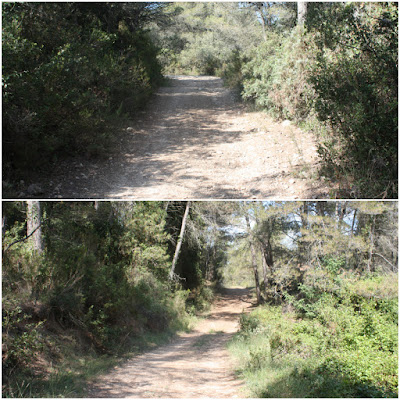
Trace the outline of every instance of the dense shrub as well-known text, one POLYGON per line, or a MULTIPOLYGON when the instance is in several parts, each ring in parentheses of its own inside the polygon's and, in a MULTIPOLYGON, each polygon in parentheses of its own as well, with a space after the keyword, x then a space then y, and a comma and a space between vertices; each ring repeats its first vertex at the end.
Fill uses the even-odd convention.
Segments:
MULTIPOLYGON (((132 207, 122 205, 117 209, 110 203, 100 205, 97 210, 90 203, 49 203, 44 212, 51 216, 44 224, 44 237, 46 244, 46 254, 32 256, 29 243, 19 242, 5 253, 3 282, 15 282, 5 287, 4 296, 12 299, 17 295, 21 302, 38 301, 45 308, 44 316, 66 328, 76 328, 89 332, 97 344, 106 347, 112 347, 123 332, 137 334, 146 329, 153 331, 164 331, 185 322, 184 302, 177 301, 166 280, 171 263, 166 254, 168 235, 164 232, 163 211, 156 203, 138 203, 132 207)), ((13 228, 8 230, 5 239, 6 245, 14 242, 21 232, 21 225, 17 220, 13 228)))
POLYGON ((2 327, 4 334, 2 343, 3 349, 3 374, 6 376, 12 375, 16 368, 27 368, 35 358, 42 345, 40 338, 40 334, 39 329, 43 322, 34 322, 30 321, 30 316, 23 313, 22 308, 8 301, 3 302, 2 323, 2 327))
POLYGON ((347 196, 366 197, 397 197, 397 158, 398 58, 398 6, 393 3, 310 3, 306 30, 298 28, 286 33, 268 32, 265 42, 259 45, 242 67, 243 79, 242 97, 267 110, 276 117, 306 122, 307 126, 320 135, 318 151, 324 163, 323 173, 340 181, 347 196))
POLYGON ((255 105, 268 109, 276 118, 298 120, 304 119, 310 112, 314 93, 307 80, 314 57, 312 36, 303 36, 299 30, 295 30, 286 36, 272 32, 268 34, 267 40, 257 48, 252 59, 243 66, 243 90, 242 95, 244 99, 254 101, 255 105))
POLYGON ((3 17, 2 57, 3 61, 3 157, 7 174, 19 169, 30 169, 54 160, 60 155, 82 153, 89 155, 103 153, 110 143, 111 137, 108 127, 113 115, 124 113, 134 113, 161 78, 161 71, 156 59, 156 49, 140 26, 129 25, 129 15, 124 5, 109 7, 103 15, 100 8, 91 8, 79 3, 8 3, 2 5, 3 17), (110 21, 117 18, 113 26, 110 21))
POLYGON ((316 99, 314 106, 320 120, 327 123, 333 130, 334 138, 339 137, 341 153, 334 157, 330 149, 333 139, 320 147, 320 152, 327 161, 352 171, 358 180, 363 192, 370 196, 374 189, 377 196, 379 188, 383 192, 380 196, 395 195, 397 182, 398 72, 398 6, 392 3, 354 4, 343 5, 338 3, 310 16, 310 29, 314 31, 319 50, 310 80, 316 92, 316 99), (380 183, 377 188, 368 188, 372 179, 380 183))
POLYGON ((389 300, 372 297, 355 296, 354 283, 346 282, 346 291, 305 297, 300 301, 291 301, 295 311, 290 312, 284 307, 263 306, 249 314, 242 314, 240 322, 240 332, 231 344, 231 349, 240 358, 240 370, 248 382, 253 397, 387 397, 397 396, 398 331, 397 315, 398 301, 396 295, 389 300))

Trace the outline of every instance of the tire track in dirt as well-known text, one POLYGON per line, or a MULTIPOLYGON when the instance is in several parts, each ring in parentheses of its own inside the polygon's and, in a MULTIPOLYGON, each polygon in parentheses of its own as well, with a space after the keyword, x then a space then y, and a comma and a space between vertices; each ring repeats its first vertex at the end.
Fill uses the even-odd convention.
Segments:
POLYGON ((241 392, 242 382, 234 376, 231 360, 226 349, 226 345, 229 340, 238 329, 238 321, 240 313, 251 306, 249 289, 225 289, 222 293, 218 295, 207 318, 199 323, 194 330, 189 333, 182 333, 170 343, 133 358, 122 365, 115 368, 112 372, 97 379, 89 388, 89 397, 106 398, 122 397, 159 398, 236 398, 243 397, 241 392))
POLYGON ((241 104, 236 102, 232 91, 224 87, 221 78, 203 76, 171 76, 169 86, 160 88, 144 112, 139 113, 132 125, 125 128, 117 149, 107 160, 92 161, 84 159, 60 163, 49 177, 40 183, 45 193, 41 198, 90 198, 151 200, 162 199, 225 199, 278 198, 283 199, 328 197, 329 189, 323 181, 315 178, 318 161, 316 146, 312 135, 289 124, 273 122, 262 112, 247 112, 241 104))

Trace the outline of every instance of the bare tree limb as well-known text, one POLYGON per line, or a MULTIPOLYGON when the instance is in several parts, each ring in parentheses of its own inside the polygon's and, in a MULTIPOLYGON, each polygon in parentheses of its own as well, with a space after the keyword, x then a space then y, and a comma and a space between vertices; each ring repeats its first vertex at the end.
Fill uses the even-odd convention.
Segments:
POLYGON ((394 265, 389 261, 382 255, 378 253, 372 252, 371 255, 376 255, 380 257, 386 261, 395 271, 398 267, 394 265))
POLYGON ((175 251, 169 276, 169 280, 173 280, 175 274, 174 272, 178 258, 180 249, 183 241, 184 232, 185 232, 186 223, 190 207, 190 201, 186 202, 186 207, 184 215, 182 221, 180 233, 177 241, 177 245, 175 251))
POLYGON ((15 241, 10 244, 4 251, 5 254, 13 245, 14 245, 20 242, 26 241, 28 239, 43 225, 42 221, 30 234, 23 238, 15 241))

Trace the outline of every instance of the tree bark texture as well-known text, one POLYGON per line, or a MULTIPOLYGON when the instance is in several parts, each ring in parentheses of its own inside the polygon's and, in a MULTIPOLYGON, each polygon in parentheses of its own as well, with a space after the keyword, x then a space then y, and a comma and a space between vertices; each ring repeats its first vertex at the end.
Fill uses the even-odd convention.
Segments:
POLYGON ((304 25, 306 19, 307 13, 307 3, 309 2, 300 2, 299 0, 298 4, 297 23, 297 25, 302 26, 304 25))
POLYGON ((265 257, 264 249, 262 247, 262 263, 263 271, 264 289, 264 293, 267 299, 268 276, 268 272, 267 270, 268 266, 265 257))
POLYGON ((252 266, 254 274, 256 290, 257 302, 260 305, 263 301, 261 294, 259 280, 257 264, 253 238, 251 236, 251 228, 249 218, 247 214, 245 216, 250 242, 250 247, 252 259, 252 266))
POLYGON ((34 251, 38 252, 39 254, 43 252, 43 245, 41 225, 41 216, 40 201, 27 201, 27 235, 30 239, 33 244, 34 251))
POLYGON ((186 204, 185 212, 182 221, 181 228, 176 247, 174 255, 170 272, 169 277, 170 280, 173 280, 175 268, 176 266, 180 250, 183 240, 187 219, 189 213, 190 207, 190 202, 189 200, 186 204))
POLYGON ((367 273, 368 273, 372 272, 373 268, 373 255, 374 251, 375 235, 375 229, 376 217, 375 214, 372 218, 372 222, 371 223, 369 237, 370 243, 368 259, 367 266, 367 273))

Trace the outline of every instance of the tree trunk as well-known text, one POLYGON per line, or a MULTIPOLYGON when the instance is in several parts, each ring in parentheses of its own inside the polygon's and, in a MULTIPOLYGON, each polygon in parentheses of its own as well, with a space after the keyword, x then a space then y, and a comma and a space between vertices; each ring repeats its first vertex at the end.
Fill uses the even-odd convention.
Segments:
POLYGON ((259 280, 257 264, 256 260, 256 256, 253 239, 252 240, 251 233, 251 228, 249 218, 247 214, 245 214, 245 218, 247 226, 249 238, 250 240, 250 247, 252 259, 252 266, 254 274, 256 291, 257 301, 258 304, 260 304, 264 301, 261 295, 259 280))
POLYGON ((170 280, 173 280, 174 276, 174 273, 179 254, 183 239, 188 215, 190 208, 190 201, 186 202, 186 207, 184 215, 182 221, 181 228, 176 247, 174 255, 170 272, 169 277, 170 280))
POLYGON ((350 235, 348 242, 348 244, 346 254, 346 262, 345 267, 346 265, 346 269, 349 268, 349 261, 352 253, 351 250, 351 246, 352 244, 355 231, 354 230, 356 219, 357 213, 357 209, 354 209, 353 215, 351 228, 350 235))
POLYGON ((265 244, 263 241, 263 243, 265 260, 268 266, 268 267, 272 269, 274 265, 273 254, 273 252, 270 238, 268 238, 265 244))
POLYGON ((259 239, 261 247, 262 256, 263 276, 264 280, 265 296, 267 296, 268 276, 268 267, 271 272, 272 272, 274 267, 273 252, 270 237, 267 237, 266 241, 259 239))
POLYGON ((353 218, 352 220, 351 233, 350 232, 351 236, 353 236, 355 232, 354 227, 355 227, 355 223, 357 214, 357 209, 354 209, 353 218))
POLYGON ((43 246, 41 224, 41 220, 40 201, 27 201, 27 235, 30 239, 33 244, 34 251, 35 251, 39 254, 43 252, 43 246))
POLYGON ((268 273, 267 268, 268 266, 266 260, 266 256, 265 251, 263 247, 261 247, 262 255, 262 262, 263 272, 264 290, 264 294, 267 299, 268 295, 267 297, 268 278, 268 273))
MULTIPOLYGON (((300 230, 302 230, 301 237, 302 238, 304 234, 302 233, 306 230, 310 230, 309 221, 309 205, 307 201, 304 201, 300 208, 299 213, 300 211, 301 226, 300 230)), ((302 240, 300 240, 299 246, 298 251, 299 249, 299 256, 301 264, 306 263, 304 264, 309 264, 310 262, 310 252, 308 247, 309 247, 308 243, 302 240)))
POLYGON ((376 218, 375 214, 372 218, 369 237, 370 241, 369 255, 367 265, 367 273, 369 273, 373 271, 372 264, 374 251, 375 233, 375 228, 376 218))
POLYGON ((258 10, 260 14, 261 24, 262 22, 263 36, 265 42, 267 40, 266 29, 266 22, 265 17, 263 11, 263 3, 256 2, 254 3, 258 10))
POLYGON ((4 212, 3 210, 2 223, 2 237, 4 237, 6 230, 6 215, 5 217, 4 212))
POLYGON ((337 231, 340 227, 343 221, 344 217, 346 213, 347 203, 346 201, 342 203, 339 201, 337 201, 335 207, 335 213, 336 227, 337 231))
POLYGON ((300 1, 296 4, 298 4, 297 23, 298 26, 304 26, 307 14, 307 6, 308 2, 300 2, 300 1))

